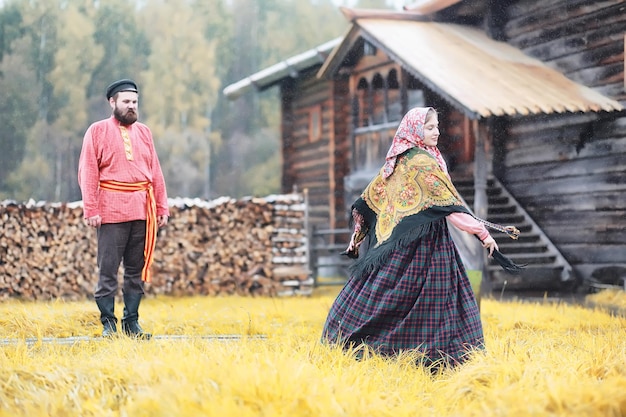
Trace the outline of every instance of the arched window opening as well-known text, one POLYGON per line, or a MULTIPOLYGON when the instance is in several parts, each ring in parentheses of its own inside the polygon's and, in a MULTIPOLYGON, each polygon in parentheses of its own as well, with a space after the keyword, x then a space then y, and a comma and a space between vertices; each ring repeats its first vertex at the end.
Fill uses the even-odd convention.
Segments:
POLYGON ((368 82, 365 78, 361 78, 358 83, 357 88, 357 93, 358 101, 357 105, 358 109, 358 118, 356 122, 356 127, 364 127, 370 125, 371 105, 371 93, 370 86, 368 82))
POLYGON ((384 78, 378 73, 374 75, 372 82, 372 119, 374 124, 379 124, 386 123, 387 119, 387 108, 386 85, 384 78))
POLYGON ((388 121, 391 122, 399 121, 403 116, 402 102, 400 86, 397 69, 391 69, 387 76, 387 113, 388 121))

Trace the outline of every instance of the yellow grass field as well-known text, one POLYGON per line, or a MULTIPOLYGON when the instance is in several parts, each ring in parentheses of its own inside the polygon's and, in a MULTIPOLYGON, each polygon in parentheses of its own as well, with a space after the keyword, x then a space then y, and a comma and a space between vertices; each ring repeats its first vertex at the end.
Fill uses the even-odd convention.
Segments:
MULTIPOLYGON (((321 328, 335 293, 336 289, 310 297, 296 298, 149 298, 142 303, 140 320, 145 330, 161 335, 187 335, 192 337, 136 341, 125 337, 65 344, 43 341, 47 337, 98 336, 101 330, 94 302, 31 302, 5 301, 0 304, 0 375, 0 416, 234 416, 238 417, 259 416, 395 416, 626 416, 626 318, 567 304, 504 302, 484 298, 481 305, 487 348, 463 366, 432 377, 429 370, 414 366, 410 355, 388 360, 373 356, 360 361, 337 349, 319 344, 321 328), (242 335, 242 338, 205 339, 201 336, 242 335), (39 338, 38 342, 26 343, 25 338, 39 338)), ((607 297, 613 305, 624 303, 623 292, 596 296, 597 301, 607 297)))

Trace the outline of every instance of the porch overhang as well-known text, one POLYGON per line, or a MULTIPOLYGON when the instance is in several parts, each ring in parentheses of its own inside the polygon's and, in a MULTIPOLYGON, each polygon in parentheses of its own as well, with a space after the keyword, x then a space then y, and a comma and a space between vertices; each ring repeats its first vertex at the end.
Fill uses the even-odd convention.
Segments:
POLYGON ((460 25, 426 21, 389 19, 368 16, 353 18, 351 30, 334 49, 318 73, 318 77, 331 78, 340 70, 358 39, 362 38, 384 52, 426 86, 472 119, 478 119, 496 116, 525 116, 539 114, 621 111, 623 107, 620 103, 590 88, 572 81, 555 69, 536 59, 526 55, 520 50, 506 43, 493 40, 476 28, 460 25))

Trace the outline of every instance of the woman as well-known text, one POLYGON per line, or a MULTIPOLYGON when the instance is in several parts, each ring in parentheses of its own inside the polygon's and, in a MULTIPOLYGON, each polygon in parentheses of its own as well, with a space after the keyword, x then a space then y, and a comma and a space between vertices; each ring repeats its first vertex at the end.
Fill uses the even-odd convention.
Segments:
POLYGON ((499 247, 481 221, 470 214, 450 180, 446 164, 437 147, 439 136, 438 117, 434 108, 414 108, 405 115, 395 135, 384 165, 351 208, 354 231, 346 255, 358 259, 352 267, 351 276, 332 306, 323 329, 323 341, 349 347, 368 346, 380 354, 391 355, 410 350, 424 352, 426 363, 443 362, 454 365, 462 362, 469 351, 483 348, 484 340, 478 307, 463 264, 448 229, 446 219, 460 229, 477 236, 491 256, 499 247), (358 250, 364 241, 369 249, 359 257, 358 250))

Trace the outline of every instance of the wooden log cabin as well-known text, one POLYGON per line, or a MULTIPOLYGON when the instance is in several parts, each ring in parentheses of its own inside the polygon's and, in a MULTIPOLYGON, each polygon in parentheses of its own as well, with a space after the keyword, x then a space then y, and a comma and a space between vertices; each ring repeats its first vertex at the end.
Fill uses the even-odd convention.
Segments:
MULTIPOLYGON (((529 264, 521 276, 506 275, 494 265, 467 265, 488 273, 487 290, 538 291, 566 291, 581 287, 624 284, 626 276, 626 130, 624 56, 626 25, 626 1, 528 0, 490 2, 486 0, 420 0, 400 11, 341 9, 351 26, 346 35, 275 65, 227 87, 223 92, 233 100, 250 90, 279 86, 282 108, 283 191, 308 188, 312 224, 333 229, 346 227, 349 205, 380 167, 402 115, 413 106, 433 106, 439 111, 442 136, 439 146, 448 162, 454 182, 470 207, 480 216, 498 223, 516 224, 523 234, 517 242, 494 233, 502 251, 518 262, 529 264)), ((462 255, 470 263, 477 246, 455 235, 462 255)))

